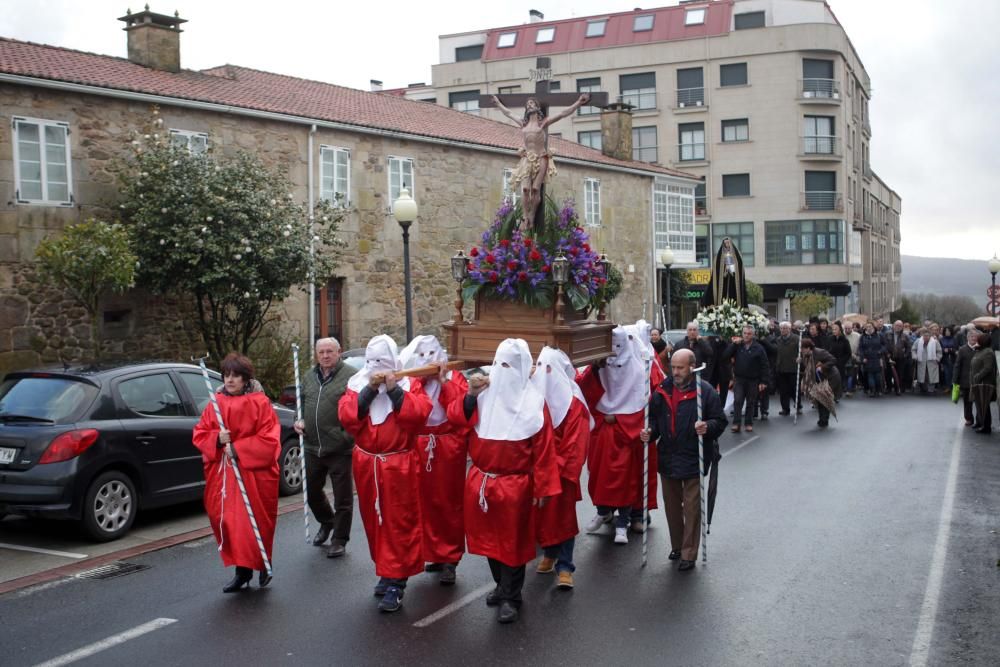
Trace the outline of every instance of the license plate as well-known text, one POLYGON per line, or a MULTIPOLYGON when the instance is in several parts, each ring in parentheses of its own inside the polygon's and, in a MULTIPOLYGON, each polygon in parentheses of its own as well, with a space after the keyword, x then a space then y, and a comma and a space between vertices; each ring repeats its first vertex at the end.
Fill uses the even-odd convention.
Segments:
POLYGON ((4 464, 14 462, 15 456, 17 449, 12 448, 1 447, 0 450, 0 464, 4 464))

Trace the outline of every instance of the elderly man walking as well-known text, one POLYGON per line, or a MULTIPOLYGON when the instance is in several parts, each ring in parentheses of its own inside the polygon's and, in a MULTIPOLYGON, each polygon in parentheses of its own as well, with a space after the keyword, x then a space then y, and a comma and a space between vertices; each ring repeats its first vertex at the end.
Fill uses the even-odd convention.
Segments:
POLYGON ((766 389, 769 382, 770 368, 768 356, 764 348, 755 339, 755 330, 747 325, 742 332, 742 337, 734 337, 723 355, 723 360, 734 359, 733 383, 734 399, 734 419, 732 432, 739 432, 741 427, 741 413, 744 427, 747 432, 753 432, 753 415, 756 407, 758 395, 766 389))
POLYGON ((663 495, 671 545, 670 561, 680 559, 678 570, 687 571, 694 568, 700 544, 701 506, 699 471, 699 435, 703 436, 704 443, 705 475, 709 472, 708 467, 717 463, 720 458, 717 439, 724 432, 727 422, 719 396, 707 382, 701 381, 703 410, 701 420, 698 419, 696 377, 694 371, 695 355, 689 350, 678 350, 671 358, 671 375, 658 386, 650 402, 649 415, 649 429, 641 431, 640 438, 643 443, 657 441, 658 467, 662 479, 663 495))
POLYGON ((308 505, 320 527, 313 541, 314 546, 323 546, 333 533, 333 539, 327 553, 330 558, 342 556, 345 552, 351 529, 353 516, 352 454, 354 439, 342 428, 338 416, 338 404, 355 370, 341 361, 341 346, 335 338, 324 338, 317 341, 315 346, 316 366, 304 375, 301 388, 302 420, 295 422, 295 431, 304 437, 305 461, 308 505), (331 480, 334 502, 332 509, 324 491, 327 477, 331 480))

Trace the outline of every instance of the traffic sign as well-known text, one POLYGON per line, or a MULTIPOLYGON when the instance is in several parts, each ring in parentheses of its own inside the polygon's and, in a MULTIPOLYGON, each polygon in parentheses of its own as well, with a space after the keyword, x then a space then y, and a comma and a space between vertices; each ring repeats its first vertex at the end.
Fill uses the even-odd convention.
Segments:
POLYGON ((996 300, 1000 299, 1000 286, 996 285, 992 285, 987 288, 987 296, 992 300, 996 300))

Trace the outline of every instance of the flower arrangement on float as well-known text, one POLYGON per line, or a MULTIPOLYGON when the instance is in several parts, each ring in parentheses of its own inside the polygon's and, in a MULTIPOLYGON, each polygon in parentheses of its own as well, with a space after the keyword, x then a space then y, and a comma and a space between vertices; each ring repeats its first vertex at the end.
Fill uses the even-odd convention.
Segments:
POLYGON ((767 335, 769 321, 765 315, 751 310, 738 307, 733 300, 725 300, 722 304, 707 307, 699 311, 695 319, 698 324, 700 332, 704 335, 716 335, 726 338, 742 335, 742 331, 745 326, 753 327, 757 336, 767 335))

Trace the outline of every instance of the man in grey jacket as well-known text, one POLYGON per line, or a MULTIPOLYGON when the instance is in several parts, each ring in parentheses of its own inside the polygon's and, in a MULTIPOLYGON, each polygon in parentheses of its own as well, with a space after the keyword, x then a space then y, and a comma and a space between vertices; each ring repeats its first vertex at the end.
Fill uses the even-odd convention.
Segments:
POLYGON ((355 369, 341 361, 341 346, 335 338, 325 338, 316 341, 315 350, 317 365, 305 373, 301 385, 302 420, 296 422, 295 430, 304 437, 305 461, 308 505, 320 527, 313 541, 314 546, 322 546, 334 534, 326 556, 333 558, 343 555, 350 536, 353 514, 352 451, 354 445, 353 438, 341 427, 338 416, 338 404, 355 369), (324 492, 327 476, 332 484, 334 503, 333 509, 324 492))

